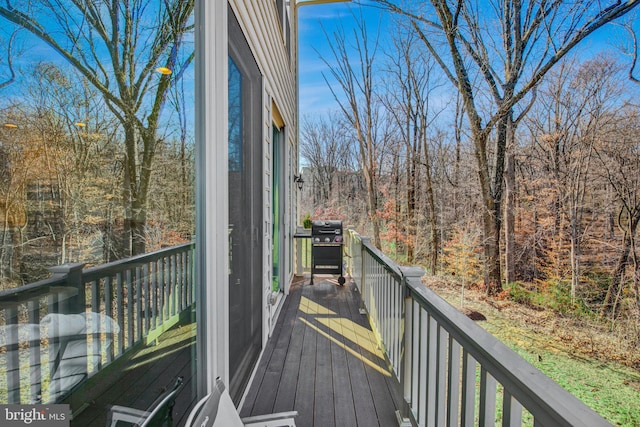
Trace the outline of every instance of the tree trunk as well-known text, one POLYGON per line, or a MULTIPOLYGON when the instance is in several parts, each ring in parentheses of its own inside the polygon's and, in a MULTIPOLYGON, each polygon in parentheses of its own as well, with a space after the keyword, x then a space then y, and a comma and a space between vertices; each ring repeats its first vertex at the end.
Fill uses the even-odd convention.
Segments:
POLYGON ((579 286, 580 270, 580 259, 579 226, 576 216, 576 211, 572 212, 570 238, 570 242, 571 250, 570 248, 571 268, 571 286, 570 295, 572 304, 575 304, 576 300, 577 290, 579 286))
POLYGON ((515 160, 513 152, 506 157, 505 178, 505 185, 504 222, 505 244, 505 267, 506 283, 514 283, 516 279, 515 244, 515 217, 514 213, 515 209, 515 160))
POLYGON ((485 276, 484 281, 486 288, 487 294, 491 296, 498 294, 502 290, 501 277, 500 246, 499 248, 500 232, 500 220, 499 215, 500 209, 496 207, 485 208, 483 217, 484 233, 485 276))
POLYGON ((415 211, 416 203, 416 171, 417 163, 414 155, 410 150, 407 153, 407 161, 408 165, 407 172, 407 199, 406 204, 407 208, 406 231, 405 233, 406 237, 407 253, 407 263, 412 264, 414 260, 414 246, 416 231, 415 211))
POLYGON ((425 159, 425 169, 426 167, 425 180, 426 187, 425 189, 429 211, 429 221, 431 230, 430 239, 430 251, 429 266, 432 274, 435 274, 437 266, 439 246, 438 228, 434 190, 432 176, 431 163, 429 154, 430 152, 428 148, 426 134, 423 137, 423 148, 425 159))
POLYGON ((377 190, 374 185, 373 179, 369 176, 368 172, 365 177, 366 178, 368 193, 368 198, 367 196, 368 204, 369 218, 372 224, 373 232, 373 236, 374 244, 376 248, 381 249, 380 231, 378 218, 377 211, 377 190))
POLYGON ((483 225, 484 273, 484 282, 486 289, 488 295, 496 295, 502 290, 501 277, 500 242, 501 221, 502 175, 503 164, 500 168, 500 173, 501 179, 500 188, 492 192, 490 169, 486 153, 488 136, 486 132, 481 131, 479 125, 473 133, 473 140, 476 148, 475 152, 478 165, 478 173, 484 207, 482 215, 483 225))

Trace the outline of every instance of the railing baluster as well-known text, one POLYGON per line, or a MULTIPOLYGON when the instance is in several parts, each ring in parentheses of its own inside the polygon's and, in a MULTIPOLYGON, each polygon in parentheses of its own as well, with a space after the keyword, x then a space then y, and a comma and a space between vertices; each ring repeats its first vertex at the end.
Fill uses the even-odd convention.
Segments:
MULTIPOLYGON (((98 286, 98 280, 91 280, 89 286, 90 286, 91 300, 91 312, 98 314, 100 313, 100 290, 98 286)), ((100 333, 98 328, 92 333, 92 354, 101 354, 101 346, 100 333)), ((101 356, 95 369, 100 370, 103 365, 102 358, 101 356)), ((109 355, 107 355, 107 361, 109 361, 109 355)))
MULTIPOLYGON (((104 301, 105 307, 105 312, 107 316, 114 318, 113 306, 112 301, 113 299, 112 280, 110 276, 106 276, 104 279, 104 291, 105 297, 104 301)), ((115 356, 116 352, 115 342, 114 345, 109 346, 107 355, 107 359, 109 362, 113 360, 115 356)), ((120 335, 118 335, 118 340, 121 340, 120 335)))
MULTIPOLYGON (((48 345, 48 357, 49 363, 48 376, 50 384, 54 374, 54 363, 59 343, 56 337, 58 336, 57 325, 49 329, 47 341, 48 345)), ((49 294, 47 297, 48 313, 60 313, 59 308, 59 301, 56 294, 49 294)), ((58 386, 50 387, 50 392, 56 393, 58 390, 59 384, 58 386)))
POLYGON ((175 291, 175 298, 174 315, 178 314, 181 310, 182 298, 182 294, 181 277, 179 272, 180 270, 180 258, 179 254, 174 254, 174 272, 173 274, 175 279, 175 283, 174 287, 175 291))
POLYGON ((386 334, 386 307, 389 300, 384 297, 387 289, 386 282, 386 277, 384 269, 379 263, 372 263, 376 267, 377 275, 377 291, 375 295, 378 311, 378 328, 380 332, 379 335, 381 339, 378 344, 381 349, 387 351, 384 340, 382 338, 382 334, 386 334))
POLYGON ((411 396, 412 380, 412 375, 413 369, 412 365, 413 361, 413 323, 412 319, 413 313, 413 306, 411 299, 407 298, 403 304, 404 310, 403 322, 404 326, 403 336, 404 348, 404 354, 403 356, 401 378, 402 392, 405 400, 411 405, 412 400, 411 396))
POLYGON ((504 390, 503 397, 503 416, 502 425, 503 427, 514 426, 520 426, 522 423, 522 405, 506 390, 504 390))
POLYGON ((173 257, 169 255, 166 259, 166 276, 165 281, 166 283, 167 293, 166 307, 167 313, 166 315, 169 319, 173 314, 172 310, 174 297, 173 278, 173 268, 172 270, 173 262, 172 264, 173 257))
POLYGON ((389 314, 389 337, 390 341, 389 345, 390 349, 390 356, 393 369, 396 374, 399 373, 398 358, 398 335, 401 331, 397 322, 396 298, 398 285, 394 277, 390 275, 390 291, 389 314))
POLYGON ((180 256, 180 263, 179 270, 181 273, 181 277, 180 281, 181 285, 181 302, 180 311, 186 309, 189 304, 188 301, 188 296, 187 292, 188 288, 188 264, 186 254, 182 253, 180 256))
POLYGON ((462 373, 461 420, 461 426, 466 427, 473 427, 475 420, 475 395, 476 373, 476 361, 467 351, 463 349, 462 369, 462 373))
POLYGON ((122 272, 118 272, 116 275, 115 288, 116 286, 116 318, 120 326, 120 330, 118 334, 118 353, 119 355, 124 353, 125 344, 124 335, 126 330, 124 319, 125 321, 123 302, 123 285, 122 272))
POLYGON ((183 279, 181 274, 182 268, 182 260, 180 254, 176 254, 176 291, 177 295, 176 304, 176 314, 180 313, 183 308, 183 279))
POLYGON ((425 426, 426 425, 428 415, 427 410, 427 402, 429 398, 427 390, 428 382, 428 356, 429 352, 428 341, 428 313, 421 309, 419 312, 419 333, 418 337, 420 350, 418 354, 419 382, 418 380, 418 396, 417 396, 419 405, 418 410, 418 420, 421 426, 425 426))
POLYGON ((420 379, 419 375, 420 371, 420 353, 421 341, 420 337, 421 333, 421 326, 420 322, 421 310, 420 306, 414 301, 412 301, 412 317, 411 321, 412 327, 412 337, 411 376, 411 400, 413 411, 415 416, 418 417, 417 410, 419 406, 419 389, 420 379))
MULTIPOLYGON (((41 356, 40 333, 39 329, 34 329, 30 332, 31 334, 29 344, 29 359, 30 381, 30 403, 40 403, 42 399, 42 377, 41 356)), ((37 299, 28 301, 28 322, 31 324, 39 324, 40 320, 40 315, 39 298, 37 299)))
POLYGON ((161 261, 157 260, 152 262, 151 283, 151 292, 150 299, 152 310, 151 322, 152 328, 156 328, 160 325, 157 320, 158 316, 158 306, 157 302, 159 297, 158 287, 159 275, 159 266, 161 261))
POLYGON ((436 426, 444 426, 446 422, 445 420, 446 412, 446 395, 447 391, 446 382, 448 344, 448 335, 445 329, 444 329, 438 325, 437 330, 437 335, 438 348, 436 373, 437 377, 436 394, 436 426))
POLYGON ((163 324, 165 319, 165 304, 166 299, 165 295, 166 289, 165 277, 166 267, 166 260, 167 259, 163 258, 158 261, 159 265, 158 271, 159 275, 158 281, 159 291, 159 302, 158 313, 159 325, 163 324))
POLYGON ((142 307, 143 301, 142 284, 141 271, 143 266, 139 265, 135 267, 135 287, 136 291, 135 308, 136 330, 135 342, 142 340, 143 336, 143 326, 142 307))
POLYGON ((135 340, 134 341, 135 334, 134 330, 135 322, 134 318, 135 296, 133 290, 133 277, 131 268, 128 268, 125 272, 125 279, 127 294, 126 303, 127 335, 126 339, 127 347, 131 347, 135 340))
POLYGON ((386 275, 383 267, 376 263, 376 268, 378 273, 377 288, 376 298, 378 309, 378 321, 381 340, 380 338, 379 347, 387 353, 388 351, 385 347, 386 344, 382 334, 386 334, 387 320, 387 310, 388 299, 384 299, 388 288, 387 284, 386 275))
POLYGON ((19 347, 18 312, 15 306, 13 305, 5 308, 6 324, 8 326, 6 329, 6 368, 7 390, 8 404, 15 404, 20 403, 20 390, 21 388, 19 366, 20 368, 19 347))
POLYGON ((185 273, 186 285, 187 289, 185 290, 186 298, 186 306, 190 306, 193 300, 192 298, 194 286, 192 286, 192 266, 191 257, 189 253, 185 253, 185 273))
POLYGON ((484 367, 481 367, 480 382, 480 406, 479 423, 480 427, 495 426, 496 393, 496 381, 488 372, 484 367))
POLYGON ((428 330, 427 334, 428 348, 426 355, 428 359, 427 382, 427 393, 426 397, 427 401, 427 426, 436 426, 436 412, 437 390, 437 380, 438 332, 438 324, 432 316, 427 314, 428 322, 428 330))
POLYGON ((177 301, 177 309, 176 313, 180 313, 183 309, 184 300, 183 291, 184 286, 183 281, 183 276, 180 271, 183 271, 183 261, 181 255, 177 253, 176 258, 176 268, 177 288, 177 292, 178 296, 177 301))
POLYGON ((447 423, 448 427, 457 427, 460 414, 460 394, 462 377, 461 374, 461 345, 450 336, 449 337, 448 372, 447 414, 447 423))
POLYGON ((143 335, 146 336, 150 329, 150 303, 151 297, 150 282, 150 272, 149 263, 145 263, 143 266, 142 280, 143 298, 143 305, 144 319, 143 324, 144 326, 143 335))
POLYGON ((388 351, 390 355, 391 362, 395 372, 397 372, 397 368, 395 365, 396 358, 395 357, 395 333, 394 328, 395 320, 393 306, 394 299, 393 296, 395 284, 391 275, 386 271, 386 286, 389 288, 385 291, 388 297, 386 304, 386 339, 388 343, 388 351))
POLYGON ((171 309, 171 313, 170 311, 171 316, 177 314, 178 292, 178 286, 176 266, 176 255, 172 255, 169 259, 170 263, 170 291, 172 295, 170 301, 171 309))
POLYGON ((165 258, 166 276, 165 274, 166 297, 166 313, 165 318, 168 319, 172 316, 173 296, 173 288, 172 277, 173 279, 172 270, 172 257, 170 256, 165 258))

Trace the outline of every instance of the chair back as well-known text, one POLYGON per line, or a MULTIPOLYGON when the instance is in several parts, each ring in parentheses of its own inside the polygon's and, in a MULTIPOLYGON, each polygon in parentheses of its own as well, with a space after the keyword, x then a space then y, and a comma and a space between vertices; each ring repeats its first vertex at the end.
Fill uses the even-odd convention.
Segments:
POLYGON ((230 396, 222 380, 218 378, 211 393, 196 404, 189 417, 186 423, 186 427, 241 427, 244 425, 230 396))
POLYGON ((175 382, 173 388, 167 390, 154 402, 149 410, 149 414, 139 427, 151 427, 172 426, 173 424, 172 412, 175 401, 183 383, 183 377, 178 377, 175 382))
POLYGON ((49 313, 40 322, 40 336, 48 339, 51 352, 55 356, 50 359, 49 397, 48 402, 53 403, 61 401, 65 398, 87 378, 89 374, 98 370, 102 362, 102 351, 109 352, 112 345, 114 336, 120 331, 119 325, 109 316, 98 313, 85 312, 74 314, 49 313), (93 345, 88 345, 88 335, 94 335, 93 345), (100 340, 99 336, 104 336, 100 340))

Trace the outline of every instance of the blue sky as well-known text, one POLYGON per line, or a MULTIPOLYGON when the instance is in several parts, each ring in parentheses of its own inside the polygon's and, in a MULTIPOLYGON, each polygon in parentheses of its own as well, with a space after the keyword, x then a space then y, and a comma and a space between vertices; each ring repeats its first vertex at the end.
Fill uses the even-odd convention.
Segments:
MULTIPOLYGON (((306 116, 335 110, 337 106, 322 76, 323 72, 327 72, 326 64, 319 58, 319 53, 328 60, 332 59, 327 40, 322 28, 324 27, 328 34, 339 25, 343 25, 347 29, 352 28, 354 20, 352 12, 359 13, 354 6, 347 3, 333 3, 335 4, 318 5, 299 7, 299 55, 300 77, 300 109, 301 119, 306 116)), ((368 22, 377 25, 379 21, 383 29, 387 26, 390 18, 388 14, 381 14, 380 10, 368 7, 361 9, 368 22)))
MULTIPOLYGON (((299 7, 299 55, 300 77, 300 113, 302 121, 307 116, 312 116, 337 110, 337 105, 327 85, 322 76, 323 72, 327 73, 327 67, 319 57, 319 53, 328 59, 332 59, 327 39, 322 29, 323 25, 329 33, 339 25, 343 25, 346 29, 352 28, 354 20, 352 10, 357 12, 358 6, 346 3, 331 4, 299 7)), ((620 54, 619 50, 615 45, 622 43, 622 34, 627 35, 620 27, 614 24, 609 24, 592 35, 580 45, 580 57, 590 56, 605 49, 613 54, 620 54)), ((375 7, 362 7, 362 13, 367 18, 369 32, 373 30, 380 23, 383 32, 390 31, 392 18, 389 13, 385 13, 375 7)), ((380 41, 382 45, 390 37, 382 36, 380 41)), ((636 19, 635 23, 636 27, 640 27, 640 20, 636 19)), ((379 60, 384 60, 383 55, 378 53, 379 60)), ((625 64, 629 63, 628 59, 625 64)))

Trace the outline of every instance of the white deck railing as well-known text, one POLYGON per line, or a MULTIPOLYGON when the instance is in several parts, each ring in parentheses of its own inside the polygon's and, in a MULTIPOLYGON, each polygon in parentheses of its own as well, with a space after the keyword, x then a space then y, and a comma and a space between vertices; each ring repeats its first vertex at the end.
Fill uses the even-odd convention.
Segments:
POLYGON ((52 278, 0 292, 0 404, 56 402, 66 397, 65 388, 93 375, 135 346, 152 342, 163 332, 178 322, 181 314, 194 304, 193 242, 127 259, 85 269, 83 264, 66 264, 51 268, 52 278), (69 375, 65 378, 64 363, 69 364, 66 370, 69 375), (74 348, 66 347, 71 340, 74 348))
POLYGON ((349 272, 359 289, 373 329, 401 386, 407 406, 400 414, 404 422, 425 426, 493 426, 498 423, 503 426, 610 426, 608 422, 572 395, 433 292, 420 281, 425 271, 415 267, 400 267, 372 245, 369 240, 350 229, 346 234, 345 257, 349 272))

